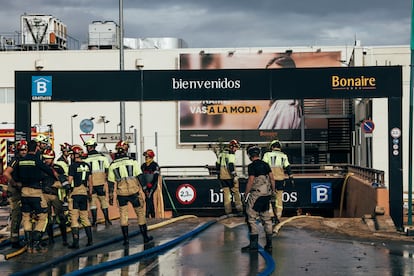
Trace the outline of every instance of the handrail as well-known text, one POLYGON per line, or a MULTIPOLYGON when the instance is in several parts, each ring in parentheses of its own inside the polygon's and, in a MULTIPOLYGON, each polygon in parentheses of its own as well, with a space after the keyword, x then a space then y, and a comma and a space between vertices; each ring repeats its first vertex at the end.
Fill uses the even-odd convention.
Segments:
MULTIPOLYGON (((379 186, 385 185, 384 171, 371 168, 362 167, 349 164, 337 163, 339 164, 291 164, 292 173, 295 175, 307 174, 312 175, 320 174, 327 175, 341 175, 345 176, 347 173, 351 173, 371 183, 375 183, 379 186)), ((215 166, 207 165, 186 165, 182 166, 161 166, 161 174, 165 177, 200 177, 213 176, 217 175, 216 168, 215 166)), ((236 169, 239 172, 246 171, 246 166, 237 166, 236 169)), ((242 172, 238 175, 242 176, 242 172)))

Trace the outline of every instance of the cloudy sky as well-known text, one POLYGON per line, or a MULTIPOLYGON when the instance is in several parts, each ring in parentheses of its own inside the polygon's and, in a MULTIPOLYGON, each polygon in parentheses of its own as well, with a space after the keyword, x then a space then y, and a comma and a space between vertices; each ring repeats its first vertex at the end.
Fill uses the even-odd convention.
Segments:
MULTIPOLYGON (((126 37, 136 38, 155 37, 171 37, 182 38, 191 48, 236 47, 306 46, 325 45, 353 45, 355 39, 360 40, 363 46, 410 44, 411 20, 411 0, 348 0, 344 1, 334 0, 210 0, 203 1, 195 0, 145 0, 123 0, 124 32, 126 37)), ((101 21, 110 20, 118 22, 119 16, 119 0, 14 0, 10 1, 2 0, 0 12, 0 34, 12 33, 20 30, 20 16, 25 13, 30 14, 46 14, 55 16, 67 25, 69 35, 83 43, 87 42, 89 24, 96 20, 101 21)))

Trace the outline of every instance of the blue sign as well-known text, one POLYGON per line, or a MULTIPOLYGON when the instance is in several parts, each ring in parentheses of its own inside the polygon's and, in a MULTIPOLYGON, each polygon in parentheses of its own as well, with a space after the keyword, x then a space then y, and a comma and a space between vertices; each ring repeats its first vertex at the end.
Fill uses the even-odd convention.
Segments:
POLYGON ((85 133, 89 133, 93 130, 94 126, 94 124, 92 120, 88 119, 83 119, 80 123, 80 127, 81 131, 85 133))
POLYGON ((32 100, 51 100, 52 92, 52 76, 32 76, 32 100))
POLYGON ((332 183, 328 182, 329 183, 311 183, 311 203, 314 204, 328 203, 332 203, 332 183))

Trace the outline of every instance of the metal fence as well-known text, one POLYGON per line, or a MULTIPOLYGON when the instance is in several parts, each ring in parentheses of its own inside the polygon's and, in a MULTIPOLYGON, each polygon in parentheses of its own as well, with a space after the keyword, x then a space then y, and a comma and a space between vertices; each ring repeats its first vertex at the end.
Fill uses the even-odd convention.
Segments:
MULTIPOLYGON (((384 171, 347 164, 325 164, 321 165, 313 164, 292 164, 291 168, 294 175, 310 175, 319 176, 323 175, 328 176, 337 176, 339 175, 344 176, 348 173, 352 173, 357 176, 371 183, 375 183, 379 186, 383 186, 385 184, 384 179, 384 171)), ((217 173, 215 166, 206 165, 202 166, 161 166, 161 174, 165 177, 216 177, 217 173)), ((236 168, 236 169, 240 177, 247 171, 246 166, 241 166, 236 168)))

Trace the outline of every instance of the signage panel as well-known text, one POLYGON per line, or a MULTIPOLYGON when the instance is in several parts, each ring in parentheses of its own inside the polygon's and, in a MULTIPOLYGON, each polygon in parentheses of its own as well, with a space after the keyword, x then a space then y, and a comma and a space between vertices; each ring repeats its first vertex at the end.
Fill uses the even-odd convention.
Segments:
MULTIPOLYGON (((98 133, 97 136, 97 143, 116 143, 121 140, 121 134, 119 133, 98 133)), ((126 141, 130 142, 134 142, 135 140, 134 133, 125 133, 125 137, 126 141)))

